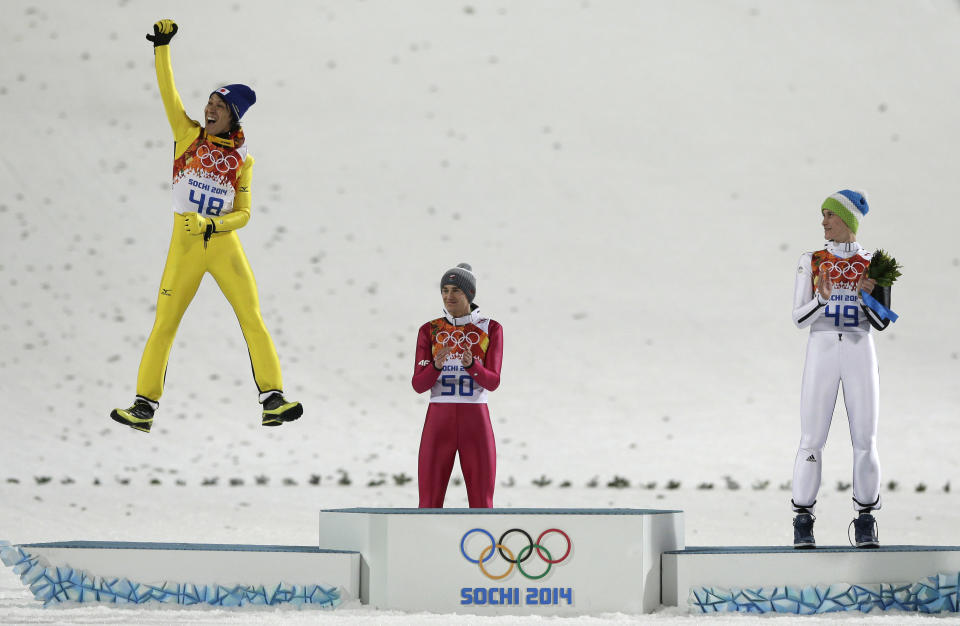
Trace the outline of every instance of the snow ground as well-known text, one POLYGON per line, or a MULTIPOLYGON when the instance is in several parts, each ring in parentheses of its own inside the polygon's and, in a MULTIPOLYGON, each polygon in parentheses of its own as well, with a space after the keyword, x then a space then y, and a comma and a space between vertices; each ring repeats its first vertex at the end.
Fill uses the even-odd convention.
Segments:
MULTIPOLYGON (((656 2, 619 0, 286 2, 283 7, 236 1, 150 3, 4 0, 0 65, 0 391, 7 400, 0 439, 0 536, 16 541, 113 538, 269 542, 278 523, 294 543, 313 541, 312 526, 288 521, 326 506, 413 505, 415 488, 391 486, 395 475, 413 476, 424 401, 408 388, 417 326, 437 314, 436 280, 445 268, 466 260, 479 272, 478 304, 506 328, 503 386, 491 398, 500 465, 496 506, 650 506, 662 502, 687 511, 687 543, 781 542, 798 427, 798 390, 805 336, 788 321, 795 259, 820 245, 817 207, 828 193, 847 186, 869 189, 872 209, 860 232, 864 246, 890 249, 907 268, 893 300, 901 321, 877 338, 882 377, 880 448, 887 490, 880 531, 902 543, 956 543, 956 497, 942 488, 958 481, 960 337, 955 319, 958 274, 955 147, 960 141, 959 5, 949 0, 776 3, 745 0, 656 2), (110 409, 130 402, 168 240, 170 137, 154 83, 151 48, 142 35, 163 15, 181 24, 173 49, 175 76, 188 110, 198 116, 207 93, 221 83, 248 82, 260 96, 245 121, 255 164, 253 218, 240 235, 258 279, 264 315, 280 351, 288 394, 305 402, 305 419, 277 430, 262 430, 244 345, 227 303, 208 279, 187 312, 172 355, 161 410, 150 436, 119 428, 107 418, 110 409), (620 492, 603 486, 617 475, 632 483, 620 492), (333 486, 344 472, 354 481, 348 489, 333 486), (63 512, 69 513, 71 536, 61 534, 63 512)), ((846 523, 850 454, 841 401, 827 450, 818 526, 840 544, 846 523)), ((0 618, 24 609, 13 621, 110 620, 103 613, 47 613, 17 606, 16 592, 3 581, 0 618)), ((209 620, 250 619, 210 613, 209 620)))
MULTIPOLYGON (((97 540, 182 541, 200 543, 277 543, 295 545, 317 545, 317 513, 320 509, 350 506, 409 506, 417 493, 413 486, 376 488, 325 486, 255 487, 197 487, 151 486, 133 483, 122 488, 51 484, 42 486, 22 485, 0 487, 0 499, 7 504, 0 513, 0 537, 16 542, 83 539, 97 540), (135 496, 147 490, 151 497, 135 496)), ((527 487, 501 488, 497 495, 504 507, 577 507, 588 501, 599 507, 684 509, 687 545, 776 545, 792 538, 791 516, 778 499, 763 491, 696 490, 692 488, 643 490, 639 489, 527 487)), ((0 621, 73 623, 104 622, 262 623, 302 623, 320 618, 335 623, 542 623, 546 622, 609 623, 645 621, 690 622, 699 620, 682 609, 666 607, 651 615, 605 615, 570 619, 529 617, 497 618, 380 612, 355 604, 328 611, 201 611, 154 609, 112 611, 101 608, 43 609, 7 567, 0 570, 0 621)), ((939 493, 892 493, 880 518, 881 540, 889 544, 955 544, 960 495, 939 493)), ((845 545, 850 513, 846 494, 825 493, 815 527, 820 545, 845 545)), ((892 616, 870 616, 870 622, 923 623, 938 618, 899 614, 892 616)), ((462 486, 450 488, 450 506, 467 506, 462 486)), ((839 618, 813 619, 811 623, 829 623, 839 618)), ((859 622, 847 615, 841 621, 859 622)), ((727 617, 710 616, 727 622, 727 617)))

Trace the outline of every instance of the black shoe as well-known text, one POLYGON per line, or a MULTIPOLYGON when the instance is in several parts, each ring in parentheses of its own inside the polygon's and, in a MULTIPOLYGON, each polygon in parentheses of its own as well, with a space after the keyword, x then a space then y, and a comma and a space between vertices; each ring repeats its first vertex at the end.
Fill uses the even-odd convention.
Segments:
POLYGON ((815 516, 810 513, 799 513, 793 518, 794 534, 794 548, 801 549, 806 549, 815 548, 815 540, 813 530, 815 516))
POLYGON ((127 409, 114 409, 110 415, 113 420, 137 430, 144 432, 150 432, 151 427, 155 411, 153 407, 149 402, 142 398, 138 397, 132 406, 127 409))
POLYGON ((879 548, 879 543, 876 519, 869 511, 862 511, 857 518, 850 523, 854 528, 855 539, 854 544, 857 548, 879 548))
POLYGON ((285 422, 293 421, 301 417, 303 410, 302 405, 298 402, 288 402, 280 392, 275 392, 268 397, 263 403, 262 422, 262 426, 278 426, 285 422))

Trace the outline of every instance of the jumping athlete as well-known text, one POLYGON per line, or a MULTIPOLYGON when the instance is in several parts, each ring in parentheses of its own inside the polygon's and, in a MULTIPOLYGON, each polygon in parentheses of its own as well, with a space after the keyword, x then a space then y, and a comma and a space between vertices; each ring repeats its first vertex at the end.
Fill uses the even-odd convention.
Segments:
POLYGON ((822 451, 827 439, 839 388, 842 384, 853 450, 853 503, 858 515, 851 523, 855 530, 855 546, 862 548, 879 547, 873 511, 880 508, 880 468, 877 447, 877 430, 879 410, 879 380, 877 359, 871 328, 883 331, 890 323, 864 304, 860 292, 864 289, 885 306, 890 304, 890 288, 878 285, 866 273, 873 255, 855 242, 859 224, 870 209, 864 192, 842 190, 827 198, 821 208, 822 224, 827 242, 825 249, 801 255, 797 272, 793 305, 793 320, 798 328, 810 327, 801 390, 801 438, 793 472, 792 493, 794 548, 815 548, 813 511, 821 481, 822 451))
POLYGON ((173 171, 173 232, 158 296, 155 323, 146 344, 139 369, 136 400, 130 408, 111 411, 112 419, 140 431, 149 432, 162 394, 169 353, 179 324, 205 273, 211 273, 237 315, 248 349, 261 404, 263 426, 275 426, 298 418, 303 414, 300 402, 289 402, 283 397, 280 366, 275 347, 261 317, 258 294, 254 277, 235 231, 248 223, 251 204, 250 187, 254 160, 249 154, 239 119, 256 100, 254 91, 246 85, 234 84, 224 86, 211 93, 205 108, 203 125, 188 117, 174 83, 169 44, 178 31, 178 25, 171 20, 161 20, 153 25, 153 34, 146 37, 154 46, 156 72, 161 97, 175 140, 173 171))
POLYGON ((469 264, 463 263, 443 274, 440 284, 444 315, 421 326, 417 339, 416 363, 411 385, 418 394, 430 390, 431 395, 421 438, 418 467, 419 508, 442 508, 455 457, 458 451, 470 508, 491 508, 496 476, 496 448, 487 405, 487 394, 499 387, 503 348, 502 327, 498 322, 481 316, 473 301, 476 293, 476 279, 469 264))

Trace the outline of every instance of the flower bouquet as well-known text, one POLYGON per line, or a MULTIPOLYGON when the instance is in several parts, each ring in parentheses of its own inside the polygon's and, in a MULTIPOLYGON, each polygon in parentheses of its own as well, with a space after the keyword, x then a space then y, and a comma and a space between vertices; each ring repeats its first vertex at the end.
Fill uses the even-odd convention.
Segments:
MULTIPOLYGON (((902 266, 897 260, 882 249, 878 249, 872 256, 867 273, 868 277, 875 280, 880 287, 890 287, 901 275, 902 266)), ((874 298, 871 294, 861 289, 861 294, 864 303, 882 318, 894 322, 899 318, 896 314, 874 298)))

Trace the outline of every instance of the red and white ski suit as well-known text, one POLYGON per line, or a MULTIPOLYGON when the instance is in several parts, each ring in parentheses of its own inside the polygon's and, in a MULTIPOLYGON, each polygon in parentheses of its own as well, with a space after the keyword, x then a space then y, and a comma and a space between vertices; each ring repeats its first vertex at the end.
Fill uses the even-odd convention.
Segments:
POLYGON ((470 508, 491 508, 496 476, 496 448, 487 405, 487 394, 499 387, 503 345, 502 327, 497 321, 482 317, 475 307, 466 317, 454 318, 448 314, 425 324, 419 329, 412 386, 417 393, 432 392, 420 443, 418 468, 419 508, 442 508, 455 457, 458 452, 470 508), (452 348, 440 371, 434 365, 434 356, 444 345, 452 348), (466 349, 474 356, 471 366, 465 369, 460 361, 466 349))

